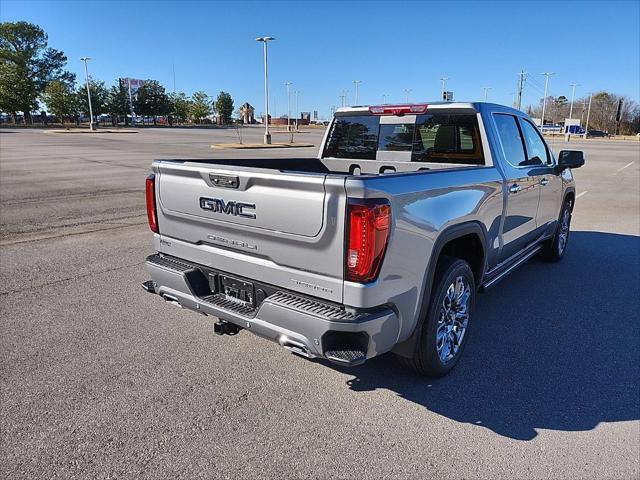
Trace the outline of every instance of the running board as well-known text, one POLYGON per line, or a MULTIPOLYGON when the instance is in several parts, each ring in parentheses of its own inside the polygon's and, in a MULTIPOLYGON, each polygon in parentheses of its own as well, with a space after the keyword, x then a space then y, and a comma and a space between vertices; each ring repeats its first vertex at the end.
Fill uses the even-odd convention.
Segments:
POLYGON ((529 252, 520 258, 503 271, 493 278, 486 282, 481 285, 481 290, 486 291, 493 287, 510 273, 516 269, 529 259, 539 252, 543 248, 543 244, 539 244, 529 252))

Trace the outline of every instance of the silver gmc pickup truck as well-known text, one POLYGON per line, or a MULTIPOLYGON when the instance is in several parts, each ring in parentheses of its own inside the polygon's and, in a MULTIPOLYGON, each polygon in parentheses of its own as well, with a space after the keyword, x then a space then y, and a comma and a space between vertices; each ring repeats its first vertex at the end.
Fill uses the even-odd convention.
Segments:
POLYGON ((216 317, 215 333, 233 335, 244 329, 275 341, 296 354, 351 366, 392 350, 404 365, 428 376, 446 375, 460 357, 474 319, 476 293, 488 289, 536 253, 551 261, 559 261, 566 249, 576 193, 571 169, 584 165, 583 152, 564 150, 556 158, 531 120, 521 111, 490 103, 431 103, 339 108, 326 132, 317 158, 193 160, 156 160, 146 183, 147 212, 156 252, 145 260, 151 279, 142 286, 172 304, 216 317))

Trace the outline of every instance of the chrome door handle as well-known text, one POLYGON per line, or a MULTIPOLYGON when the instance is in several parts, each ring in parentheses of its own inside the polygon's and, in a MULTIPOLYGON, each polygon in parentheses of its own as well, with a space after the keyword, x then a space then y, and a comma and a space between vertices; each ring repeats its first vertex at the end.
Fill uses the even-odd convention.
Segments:
POLYGON ((521 186, 518 184, 513 184, 509 189, 510 193, 517 193, 521 190, 521 186))
POLYGON ((541 184, 539 185, 545 186, 549 183, 548 179, 544 178, 542 179, 541 179, 539 183, 541 184))

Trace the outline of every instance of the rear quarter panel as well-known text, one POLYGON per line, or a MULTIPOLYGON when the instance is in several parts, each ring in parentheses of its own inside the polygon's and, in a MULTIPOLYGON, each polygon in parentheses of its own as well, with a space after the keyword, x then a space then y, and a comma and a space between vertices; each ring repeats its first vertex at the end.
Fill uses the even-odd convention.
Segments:
POLYGON ((428 279, 429 262, 438 236, 449 227, 467 222, 478 222, 487 234, 487 259, 489 263, 497 256, 500 246, 498 241, 501 215, 503 207, 503 179, 499 171, 493 166, 488 166, 390 175, 375 177, 348 177, 345 185, 348 197, 363 198, 384 198, 390 202, 392 210, 392 224, 388 248, 377 280, 368 284, 344 282, 344 304, 359 307, 371 307, 387 303, 395 309, 400 319, 401 327, 398 341, 403 341, 411 335, 417 322, 423 293, 428 279))

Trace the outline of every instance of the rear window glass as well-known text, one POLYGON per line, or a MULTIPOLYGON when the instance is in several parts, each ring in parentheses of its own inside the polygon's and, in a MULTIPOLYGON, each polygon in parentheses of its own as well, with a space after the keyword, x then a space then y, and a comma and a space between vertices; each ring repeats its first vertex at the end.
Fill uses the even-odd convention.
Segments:
POLYGON ((333 125, 326 144, 324 155, 325 157, 346 158, 371 159, 375 160, 378 142, 379 117, 373 116, 345 116, 337 118, 333 125))
POLYGON ((417 115, 415 123, 379 124, 380 116, 360 115, 338 117, 331 128, 323 156, 326 157, 375 160, 377 151, 411 152, 411 162, 452 163, 480 165, 484 163, 476 114, 439 114, 437 115, 417 115))
POLYGON ((412 148, 414 136, 415 124, 412 123, 408 124, 382 124, 379 128, 379 133, 378 150, 383 151, 412 151, 412 148))

